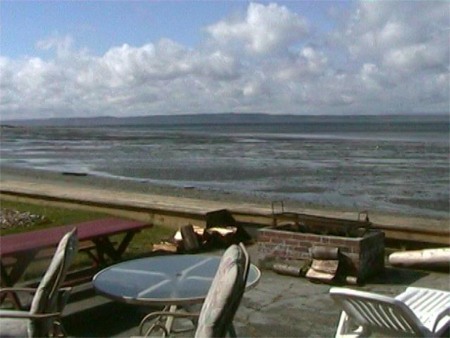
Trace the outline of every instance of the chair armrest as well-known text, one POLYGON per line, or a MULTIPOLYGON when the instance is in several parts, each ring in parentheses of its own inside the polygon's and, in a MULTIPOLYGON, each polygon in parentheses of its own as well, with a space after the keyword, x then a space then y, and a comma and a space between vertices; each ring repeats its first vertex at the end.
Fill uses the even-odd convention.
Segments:
POLYGON ((146 331, 144 335, 143 335, 144 327, 145 323, 147 322, 162 316, 178 318, 198 318, 200 314, 198 313, 181 312, 161 311, 157 311, 149 314, 144 317, 141 322, 139 326, 139 331, 140 335, 142 335, 145 337, 149 336, 149 335, 156 326, 164 331, 167 337, 168 333, 165 327, 161 325, 153 325, 146 331))
POLYGON ((32 314, 28 312, 22 311, 8 311, 4 313, 4 312, 0 311, 0 318, 6 318, 27 319, 40 320, 52 318, 57 318, 61 316, 61 312, 48 313, 36 314, 32 314))
MULTIPOLYGON (((33 294, 37 291, 37 288, 16 287, 15 287, 6 287, 0 289, 0 296, 5 293, 21 293, 19 292, 33 294)), ((63 287, 58 289, 58 293, 62 293, 61 294, 70 292, 73 289, 70 287, 63 287)))
MULTIPOLYGON (((56 310, 61 312, 67 302, 71 292, 72 288, 70 287, 63 287, 58 289, 57 294, 57 306, 56 310)), ((28 293, 32 297, 36 292, 38 288, 15 287, 0 288, 0 296, 12 293, 16 295, 19 293, 28 293)), ((24 310, 28 307, 20 304, 15 305, 16 310, 24 310)))
MULTIPOLYGON (((434 325, 433 326, 433 331, 431 332, 435 333, 438 326, 438 325, 443 318, 447 316, 450 316, 450 305, 446 305, 448 306, 445 308, 436 316, 434 325)), ((445 326, 447 326, 449 325, 449 321, 447 318, 447 325, 443 325, 445 326)))

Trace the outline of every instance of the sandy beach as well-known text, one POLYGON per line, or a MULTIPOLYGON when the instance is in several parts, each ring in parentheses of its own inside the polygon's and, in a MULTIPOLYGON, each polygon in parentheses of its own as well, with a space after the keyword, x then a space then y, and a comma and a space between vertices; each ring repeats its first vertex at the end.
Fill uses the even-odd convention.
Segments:
MULTIPOLYGON (((116 193, 133 195, 137 197, 151 195, 153 199, 164 201, 169 198, 180 203, 185 199, 189 199, 189 203, 194 204, 200 209, 207 202, 213 202, 222 208, 236 208, 244 204, 256 208, 271 211, 272 200, 263 194, 253 193, 244 194, 208 189, 200 189, 187 186, 182 188, 152 184, 146 181, 142 182, 131 180, 93 176, 92 175, 78 176, 65 173, 50 172, 50 171, 13 168, 2 166, 0 173, 0 189, 10 183, 18 182, 32 184, 35 188, 53 186, 61 188, 75 188, 81 191, 85 190, 94 191, 99 195, 110 196, 116 193)), ((436 218, 412 216, 403 214, 388 213, 368 209, 368 213, 371 221, 378 224, 382 224, 426 228, 450 229, 450 218, 436 218)), ((285 211, 290 211, 332 217, 340 217, 352 219, 356 219, 360 210, 328 208, 292 200, 283 200, 285 211)), ((275 205, 279 212, 280 204, 277 200, 275 205)))

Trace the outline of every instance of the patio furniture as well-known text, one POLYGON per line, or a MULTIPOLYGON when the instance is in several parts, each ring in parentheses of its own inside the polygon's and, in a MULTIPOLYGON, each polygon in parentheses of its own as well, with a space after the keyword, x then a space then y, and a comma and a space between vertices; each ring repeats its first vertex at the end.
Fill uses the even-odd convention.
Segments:
MULTIPOLYGON (((97 293, 119 302, 141 306, 159 306, 174 305, 183 307, 190 305, 203 303, 216 273, 222 256, 202 254, 184 254, 182 255, 164 255, 135 259, 112 265, 98 272, 93 278, 92 283, 97 293)), ((254 264, 250 264, 249 274, 246 286, 246 290, 256 286, 262 274, 254 264)))
POLYGON ((54 250, 63 236, 75 226, 78 230, 78 239, 80 243, 80 251, 86 252, 93 263, 93 267, 106 266, 108 260, 115 262, 119 261, 135 234, 145 228, 152 227, 148 223, 131 220, 116 218, 106 218, 65 226, 53 227, 41 230, 27 232, 2 236, 0 236, 0 261, 1 283, 1 287, 10 287, 18 282, 30 264, 44 254, 44 258, 52 256, 45 255, 47 250, 54 250), (110 238, 117 235, 122 235, 121 241, 117 243, 110 238))
POLYGON ((450 321, 450 292, 425 288, 409 287, 402 293, 394 298, 372 293, 337 287, 330 289, 330 297, 343 308, 335 337, 355 337, 368 336, 372 333, 380 333, 394 336, 423 337, 439 337, 448 332, 450 321))
POLYGON ((65 333, 61 323, 61 313, 69 295, 70 288, 59 289, 64 280, 67 272, 76 254, 78 242, 77 235, 76 227, 61 239, 51 262, 47 270, 37 288, 8 288, 0 289, 0 294, 6 292, 10 293, 12 292, 16 293, 25 292, 34 295, 30 307, 29 311, 19 310, 0 310, 0 337, 30 337, 57 336, 65 333))
POLYGON ((232 337, 236 337, 236 333, 233 324, 233 318, 238 308, 244 292, 249 272, 250 262, 249 257, 244 247, 241 243, 240 245, 232 245, 227 249, 223 255, 216 273, 208 292, 202 307, 199 313, 164 311, 155 312, 148 315, 142 320, 139 329, 141 335, 148 336, 156 329, 162 329, 165 336, 169 334, 168 330, 158 322, 151 324, 153 320, 164 316, 176 318, 191 318, 197 322, 197 328, 195 333, 195 337, 225 337, 227 333, 232 337), (148 328, 146 329, 147 323, 150 323, 148 328))

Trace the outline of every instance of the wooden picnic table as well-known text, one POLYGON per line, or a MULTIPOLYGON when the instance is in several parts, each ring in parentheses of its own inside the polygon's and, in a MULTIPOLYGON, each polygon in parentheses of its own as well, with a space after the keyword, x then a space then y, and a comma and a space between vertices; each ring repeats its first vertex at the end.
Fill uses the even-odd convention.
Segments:
POLYGON ((106 266, 108 258, 114 262, 119 261, 135 234, 145 228, 153 226, 148 223, 138 221, 116 218, 106 218, 74 224, 15 234, 0 236, 0 253, 1 287, 12 286, 18 282, 23 275, 27 268, 36 258, 38 254, 46 250, 55 249, 61 239, 67 232, 76 226, 80 245, 92 260, 95 266, 106 266), (121 240, 112 240, 111 237, 117 235, 123 235, 121 240))

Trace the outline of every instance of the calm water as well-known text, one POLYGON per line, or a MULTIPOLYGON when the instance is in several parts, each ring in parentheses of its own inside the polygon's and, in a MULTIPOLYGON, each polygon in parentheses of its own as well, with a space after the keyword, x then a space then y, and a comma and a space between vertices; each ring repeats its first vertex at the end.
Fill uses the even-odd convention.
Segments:
POLYGON ((355 118, 341 120, 319 119, 305 123, 261 125, 124 126, 104 127, 26 127, 1 129, 0 164, 55 171, 82 171, 90 174, 179 186, 190 186, 204 189, 262 194, 275 200, 290 199, 325 206, 385 211, 408 214, 449 217, 449 121, 447 115, 434 119, 398 117, 394 120, 355 118))

